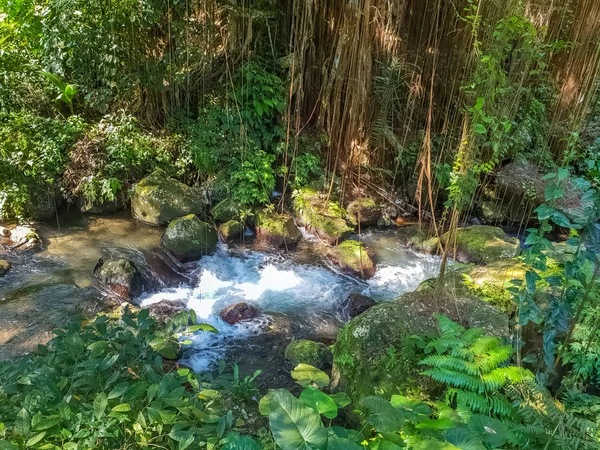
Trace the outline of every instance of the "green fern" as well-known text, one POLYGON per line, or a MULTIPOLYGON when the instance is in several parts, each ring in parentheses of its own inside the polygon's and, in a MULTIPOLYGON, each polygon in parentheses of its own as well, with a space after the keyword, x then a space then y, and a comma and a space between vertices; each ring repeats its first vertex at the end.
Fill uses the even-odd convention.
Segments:
POLYGON ((439 331, 439 335, 425 346, 425 353, 432 353, 418 363, 428 368, 421 373, 447 386, 446 399, 448 403, 467 407, 477 413, 493 415, 504 419, 514 415, 513 408, 501 391, 508 383, 519 383, 532 378, 532 374, 527 370, 507 364, 513 352, 512 347, 501 345, 500 340, 493 336, 483 336, 483 330, 477 328, 466 330, 445 316, 436 316, 439 331))

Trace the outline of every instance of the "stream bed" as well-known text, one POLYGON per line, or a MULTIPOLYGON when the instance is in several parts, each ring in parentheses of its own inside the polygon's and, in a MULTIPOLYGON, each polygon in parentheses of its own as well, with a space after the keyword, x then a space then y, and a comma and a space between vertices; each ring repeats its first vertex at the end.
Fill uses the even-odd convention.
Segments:
MULTIPOLYGON (((377 274, 366 282, 340 273, 326 259, 320 242, 307 235, 293 252, 266 252, 253 249, 251 238, 244 243, 228 245, 220 244, 217 253, 180 267, 185 276, 170 283, 162 281, 164 274, 156 274, 157 283, 150 292, 146 292, 135 302, 142 306, 168 301, 181 303, 185 308, 194 309, 200 321, 211 324, 219 330, 218 334, 200 332, 192 338, 192 345, 186 346, 182 362, 199 371, 213 369, 218 361, 237 362, 243 374, 259 369, 269 374, 270 385, 277 385, 279 376, 284 384, 288 371, 283 356, 284 347, 293 339, 303 338, 332 343, 339 329, 348 318, 342 304, 351 293, 361 293, 379 301, 389 301, 417 287, 420 282, 435 275, 439 267, 439 258, 417 253, 403 245, 412 229, 405 227, 392 230, 377 230, 364 233, 360 237, 376 254, 377 274), (244 301, 262 313, 254 320, 228 325, 217 315, 223 308, 244 301)), ((108 217, 86 217, 76 214, 61 218, 61 226, 44 226, 39 229, 45 249, 37 254, 12 253, 5 256, 13 263, 13 269, 0 282, 0 358, 8 358, 30 351, 50 338, 52 329, 65 324, 77 314, 86 316, 106 308, 106 302, 95 284, 92 270, 100 257, 149 254, 160 246, 161 230, 136 223, 125 213, 108 217)))

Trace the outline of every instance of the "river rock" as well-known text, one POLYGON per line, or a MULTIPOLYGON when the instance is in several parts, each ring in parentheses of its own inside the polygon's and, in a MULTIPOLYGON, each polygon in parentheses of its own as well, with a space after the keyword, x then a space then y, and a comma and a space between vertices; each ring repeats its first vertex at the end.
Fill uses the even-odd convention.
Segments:
POLYGON ((373 306, 377 304, 372 298, 358 293, 352 293, 343 303, 343 309, 351 319, 363 313, 373 306))
POLYGON ((133 218, 148 224, 158 226, 169 222, 177 218, 192 214, 200 214, 204 208, 202 196, 197 190, 168 177, 164 171, 159 169, 139 182, 135 188, 131 203, 133 218))
POLYGON ((154 303, 148 306, 149 313, 160 323, 165 323, 171 318, 180 312, 184 311, 186 309, 185 306, 182 302, 165 300, 154 303))
MULTIPOLYGON (((521 222, 527 218, 536 207, 545 202, 545 190, 551 184, 556 183, 556 179, 543 180, 544 173, 534 161, 522 160, 515 160, 501 168, 496 177, 496 197, 501 199, 504 207, 503 213, 507 215, 507 219, 514 222, 521 222)), ((569 176, 560 183, 564 190, 564 196, 554 200, 553 207, 572 220, 576 220, 586 216, 589 209, 593 207, 594 202, 592 197, 584 194, 586 190, 579 180, 569 176)))
POLYGON ((340 331, 333 350, 334 362, 332 372, 332 389, 347 392, 355 402, 378 391, 385 397, 401 391, 413 380, 419 381, 419 373, 422 368, 417 364, 423 356, 413 347, 407 347, 409 336, 426 334, 436 330, 435 314, 443 314, 468 328, 475 327, 482 327, 487 334, 503 337, 508 335, 508 317, 488 304, 468 295, 457 297, 441 290, 431 291, 406 293, 392 302, 379 303, 353 319, 340 331))
POLYGON ((293 218, 287 214, 282 214, 264 209, 256 213, 256 234, 258 239, 276 248, 284 247, 287 248, 293 247, 302 239, 302 234, 295 224, 293 218))
POLYGON ((375 273, 375 264, 371 258, 370 251, 365 247, 363 243, 353 240, 347 240, 336 246, 329 249, 327 254, 328 258, 344 272, 365 280, 373 277, 375 273))
POLYGON ((77 205, 80 211, 85 214, 100 215, 105 215, 112 214, 124 208, 124 204, 122 200, 122 193, 117 191, 115 200, 102 200, 92 201, 82 196, 77 198, 77 205))
MULTIPOLYGON (((519 239, 513 237, 509 237, 501 228, 497 227, 482 225, 476 225, 465 228, 460 228, 457 230, 456 243, 456 259, 460 262, 467 263, 488 264, 494 261, 502 259, 509 259, 517 256, 520 248, 520 243, 519 239)), ((442 240, 444 244, 450 235, 447 233, 442 236, 442 240)))
POLYGON ((107 289, 123 299, 130 300, 138 296, 142 293, 143 283, 143 279, 141 274, 133 262, 125 259, 121 259, 105 262, 101 258, 94 270, 94 273, 98 278, 101 284, 107 289))
POLYGON ((12 249, 29 250, 39 250, 41 247, 41 241, 39 236, 37 232, 33 227, 26 225, 20 225, 10 230, 10 240, 12 249))
POLYGON ((242 236, 244 230, 244 226, 241 222, 234 220, 229 220, 219 226, 219 234, 224 242, 230 242, 242 236))
POLYGON ((10 270, 11 266, 11 265, 8 261, 4 260, 0 260, 0 278, 6 275, 6 273, 10 270))
POLYGON ((332 365, 332 354, 329 348, 322 343, 301 339, 292 341, 285 349, 285 358, 295 367, 300 364, 308 364, 319 369, 323 369, 332 365))
POLYGON ((215 222, 221 223, 239 219, 240 214, 238 209, 234 203, 231 199, 226 199, 216 204, 212 209, 212 216, 215 222))
POLYGON ((202 221, 195 215, 191 214, 171 221, 164 234, 162 240, 164 247, 180 260, 188 260, 200 257, 212 253, 216 250, 218 240, 216 232, 212 226, 202 221))
POLYGON ((353 201, 348 205, 347 210, 349 216, 353 217, 355 223, 359 223, 363 226, 377 225, 381 216, 381 212, 379 207, 373 198, 369 197, 361 197, 353 201))
POLYGON ((246 303, 242 302, 230 306, 224 309, 220 312, 220 316, 227 324, 233 325, 242 321, 249 320, 256 318, 258 314, 257 310, 252 306, 246 303))
POLYGON ((43 184, 32 189, 30 200, 30 206, 33 219, 40 221, 50 221, 56 218, 56 212, 62 203, 62 196, 59 187, 53 184, 43 184))
POLYGON ((297 194, 293 201, 293 208, 297 223, 301 226, 305 226, 310 231, 314 233, 328 243, 333 245, 347 237, 354 229, 347 221, 347 213, 338 203, 327 199, 325 194, 321 194, 311 190, 303 190, 297 194))

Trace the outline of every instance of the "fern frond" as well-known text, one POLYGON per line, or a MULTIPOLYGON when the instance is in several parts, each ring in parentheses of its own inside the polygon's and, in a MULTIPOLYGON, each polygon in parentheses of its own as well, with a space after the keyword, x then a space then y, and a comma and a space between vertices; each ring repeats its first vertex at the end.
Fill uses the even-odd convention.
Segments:
POLYGON ((427 365, 433 368, 440 368, 463 372, 469 375, 475 376, 479 376, 479 369, 477 364, 472 362, 466 361, 462 359, 454 357, 450 355, 430 355, 418 363, 423 365, 427 365))
POLYGON ((469 349, 476 355, 482 355, 496 349, 500 347, 500 341, 497 337, 493 336, 484 336, 479 338, 471 345, 469 349))
POLYGON ((441 383, 457 388, 462 388, 482 395, 485 391, 485 385, 481 379, 470 375, 442 368, 434 368, 420 373, 426 375, 441 383))
POLYGON ((451 356, 463 359, 471 362, 475 361, 475 355, 467 348, 457 347, 451 349, 450 354, 451 356))
POLYGON ((491 407, 487 398, 483 395, 459 389, 455 389, 449 388, 447 394, 449 399, 454 399, 457 404, 466 406, 474 412, 489 415, 491 411, 491 407))
POLYGON ((501 365, 507 362, 510 357, 513 353, 513 348, 506 346, 501 346, 489 350, 489 352, 485 354, 479 354, 475 353, 478 366, 482 374, 487 373, 501 365))

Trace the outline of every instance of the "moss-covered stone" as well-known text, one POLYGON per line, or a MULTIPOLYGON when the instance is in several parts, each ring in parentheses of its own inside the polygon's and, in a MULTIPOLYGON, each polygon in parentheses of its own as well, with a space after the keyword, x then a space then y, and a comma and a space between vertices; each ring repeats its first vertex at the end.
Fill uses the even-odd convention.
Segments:
POLYGON ((177 218, 192 214, 198 214, 203 211, 204 205, 200 193, 194 189, 167 176, 165 172, 159 169, 140 181, 135 188, 131 203, 133 218, 148 224, 158 226, 169 222, 177 218))
POLYGON ((331 365, 332 361, 332 354, 329 348, 322 343, 306 340, 294 340, 285 349, 285 357, 294 367, 302 363, 311 365, 320 369, 323 369, 331 365))
POLYGON ((363 226, 377 225, 378 221, 381 216, 381 212, 379 207, 373 198, 369 197, 361 197, 353 201, 348 205, 347 210, 348 215, 352 218, 354 223, 359 223, 363 226))
POLYGON ((244 226, 241 222, 234 220, 229 220, 219 226, 219 234, 224 242, 230 242, 242 236, 244 230, 244 226))
POLYGON ((256 230, 257 238, 277 248, 282 247, 293 247, 301 240, 302 234, 295 224, 293 218, 288 214, 281 214, 265 209, 258 212, 255 217, 256 223, 256 230))
POLYGON ((375 272, 375 265, 367 249, 363 243, 353 240, 348 240, 328 250, 328 256, 331 261, 338 266, 342 271, 364 279, 368 279, 374 276, 375 272))
POLYGON ((143 280, 141 274, 133 262, 125 259, 120 259, 106 262, 101 260, 95 271, 96 276, 98 277, 102 285, 109 291, 124 299, 131 299, 140 295, 143 287, 143 280))
MULTIPOLYGON (((488 264, 496 260, 513 258, 518 254, 520 246, 520 242, 517 238, 509 237, 501 228, 497 227, 482 225, 475 225, 465 228, 459 228, 456 232, 456 258, 459 262, 483 264, 488 264)), ((450 233, 445 233, 441 238, 445 245, 450 233)))
POLYGON ((486 333, 498 336, 506 336, 508 332, 508 317, 484 302, 467 295, 457 297, 442 291, 413 292, 405 294, 395 301, 377 304, 353 319, 341 330, 333 349, 334 360, 332 374, 332 381, 334 389, 346 391, 357 403, 360 399, 379 391, 385 396, 397 393, 410 385, 428 383, 418 375, 420 369, 418 362, 422 357, 417 348, 409 343, 408 337, 415 334, 422 335, 432 332, 436 329, 434 314, 443 314, 469 328, 482 327, 486 333))
POLYGON ((322 239, 331 244, 334 244, 342 240, 355 229, 348 224, 346 211, 340 207, 338 203, 327 199, 326 196, 311 190, 303 190, 296 195, 293 201, 293 209, 298 223, 314 233, 322 239))
POLYGON ((8 261, 4 260, 0 260, 0 278, 4 276, 10 270, 12 266, 11 265, 8 261))
POLYGON ((420 252, 431 254, 437 253, 439 239, 436 237, 432 237, 427 234, 423 232, 418 232, 410 237, 408 241, 408 245, 412 248, 420 252))
POLYGON ((231 199, 224 199, 212 208, 212 214, 214 221, 219 223, 239 219, 239 213, 238 209, 234 203, 231 199))
POLYGON ((164 234, 162 240, 164 247, 180 260, 187 260, 202 257, 200 256, 212 253, 216 250, 218 240, 216 232, 212 226, 202 221, 195 215, 191 214, 171 221, 164 234))

